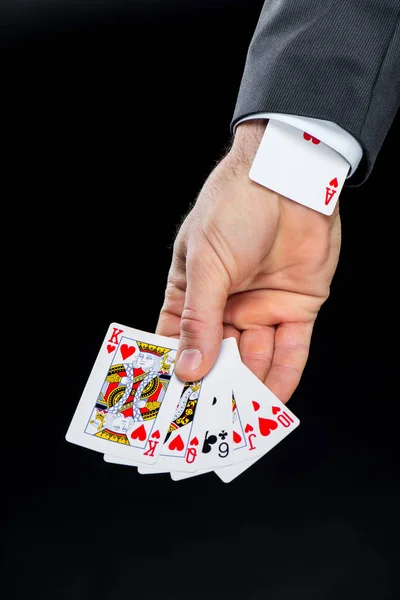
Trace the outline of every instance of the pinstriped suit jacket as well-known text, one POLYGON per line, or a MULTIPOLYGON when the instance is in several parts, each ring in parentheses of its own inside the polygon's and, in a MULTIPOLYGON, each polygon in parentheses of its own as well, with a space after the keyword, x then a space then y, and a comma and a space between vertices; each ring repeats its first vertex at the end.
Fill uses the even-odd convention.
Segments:
POLYGON ((368 178, 380 149, 400 105, 400 0, 266 0, 249 47, 231 126, 232 133, 234 125, 241 117, 258 112, 288 113, 333 121, 353 135, 363 147, 364 155, 359 167, 347 183, 350 187, 358 187, 368 178))

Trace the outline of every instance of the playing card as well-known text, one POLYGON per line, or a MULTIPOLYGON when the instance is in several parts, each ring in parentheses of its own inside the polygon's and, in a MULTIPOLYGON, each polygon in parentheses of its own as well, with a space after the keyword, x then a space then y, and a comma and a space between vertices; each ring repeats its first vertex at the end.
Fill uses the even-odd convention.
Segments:
POLYGON ((149 464, 156 462, 184 384, 174 375, 174 364, 178 340, 138 330, 113 322, 109 327, 65 437, 67 441, 100 452, 149 464))
POLYGON ((222 341, 219 354, 213 367, 210 371, 201 381, 201 385, 192 427, 190 431, 189 443, 183 454, 178 457, 169 451, 169 444, 164 442, 157 464, 147 468, 139 465, 138 470, 140 474, 148 474, 152 472, 182 471, 189 472, 213 468, 233 463, 232 449, 233 445, 232 398, 229 382, 232 366, 237 363, 234 356, 232 359, 232 339, 222 341))
MULTIPOLYGON (((231 381, 235 403, 236 416, 233 431, 233 464, 214 469, 215 473, 226 483, 231 481, 272 449, 299 425, 299 420, 241 361, 239 351, 235 339, 230 337, 232 350, 231 356, 236 360, 236 365, 231 371, 231 381)), ((176 481, 209 472, 209 468, 192 473, 171 473, 171 478, 176 481)))
MULTIPOLYGON (((192 382, 188 382, 184 384, 182 392, 177 404, 170 424, 160 452, 160 458, 176 459, 184 459, 187 453, 190 441, 193 437, 191 433, 193 426, 193 421, 197 406, 202 384, 202 380, 192 382)), ((137 461, 128 460, 110 455, 105 455, 104 460, 110 463, 121 464, 138 467, 143 465, 137 461)), ((150 470, 149 473, 156 473, 169 472, 166 464, 164 471, 162 466, 163 462, 157 464, 156 470, 150 470)), ((145 468, 143 473, 147 472, 145 468)))
MULTIPOLYGON (((232 420, 232 434, 233 448, 236 449, 246 447, 247 444, 242 425, 233 390, 232 391, 231 398, 232 420)), ((214 471, 212 468, 203 468, 192 473, 188 472, 171 472, 171 477, 174 481, 178 481, 184 479, 203 474, 214 471)), ((150 470, 147 468, 146 472, 150 470)), ((230 345, 233 345, 232 341, 230 345)), ((246 466, 243 470, 247 468, 246 466)), ((225 465, 223 465, 224 469, 225 465)))
POLYGON ((215 469, 215 473, 226 483, 231 481, 278 444, 298 426, 300 421, 250 370, 242 362, 235 371, 233 386, 235 394, 247 444, 234 449, 234 465, 215 469))
POLYGON ((324 214, 331 215, 337 202, 350 167, 349 163, 336 151, 308 133, 282 122, 270 119, 268 123, 249 173, 250 179, 292 200, 305 205, 324 214))

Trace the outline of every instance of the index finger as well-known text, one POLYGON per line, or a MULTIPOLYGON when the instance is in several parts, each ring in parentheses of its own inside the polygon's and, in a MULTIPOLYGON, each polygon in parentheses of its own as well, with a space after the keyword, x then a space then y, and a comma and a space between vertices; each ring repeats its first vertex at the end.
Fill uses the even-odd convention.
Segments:
POLYGON ((309 354, 311 338, 314 322, 299 322, 295 323, 281 323, 276 328, 274 349, 270 368, 266 376, 264 383, 283 403, 287 403, 298 386, 304 370, 309 354))

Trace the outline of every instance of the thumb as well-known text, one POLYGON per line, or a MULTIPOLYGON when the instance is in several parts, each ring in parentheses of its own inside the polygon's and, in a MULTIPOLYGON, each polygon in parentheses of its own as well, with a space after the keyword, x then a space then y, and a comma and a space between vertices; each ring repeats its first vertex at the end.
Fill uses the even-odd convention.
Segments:
POLYGON ((217 266, 215 258, 209 255, 209 250, 201 253, 198 248, 195 255, 187 259, 186 268, 186 283, 185 303, 180 322, 180 340, 175 369, 176 374, 181 380, 192 381, 200 379, 206 375, 214 364, 218 355, 223 337, 223 317, 228 295, 229 279, 222 265, 217 266))

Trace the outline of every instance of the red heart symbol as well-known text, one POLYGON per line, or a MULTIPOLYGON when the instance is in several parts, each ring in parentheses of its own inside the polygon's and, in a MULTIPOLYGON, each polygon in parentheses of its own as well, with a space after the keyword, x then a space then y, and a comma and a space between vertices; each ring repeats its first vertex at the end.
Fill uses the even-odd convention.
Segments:
POLYGON ((272 412, 274 415, 281 411, 281 408, 279 407, 272 407, 272 412))
POLYGON ((306 141, 310 141, 311 140, 313 144, 317 145, 321 142, 318 139, 305 132, 303 133, 303 137, 306 141))
POLYGON ((107 345, 107 349, 108 353, 110 353, 114 351, 115 350, 115 346, 111 345, 107 345))
POLYGON ((233 431, 233 440, 236 444, 240 443, 242 439, 240 435, 235 431, 233 431))
POLYGON ((252 431, 255 429, 249 424, 247 424, 245 428, 245 433, 247 433, 252 431))
POLYGON ((256 401, 252 401, 254 411, 258 411, 260 407, 260 404, 256 401))
POLYGON ((156 430, 151 436, 152 438, 156 438, 158 439, 160 438, 160 434, 159 430, 156 430))
POLYGON ((270 419, 260 418, 259 419, 259 428, 261 435, 265 436, 269 435, 271 431, 277 429, 278 425, 277 425, 276 421, 270 419))
POLYGON ((329 185, 332 187, 338 187, 338 181, 336 177, 334 179, 330 181, 329 185))
POLYGON ((177 437, 172 440, 168 447, 171 450, 176 450, 181 451, 184 447, 184 443, 180 435, 177 436, 177 437))
POLYGON ((121 355, 123 359, 125 359, 132 355, 135 351, 135 347, 133 346, 129 346, 126 344, 122 344, 121 347, 121 355))
POLYGON ((197 446, 199 442, 198 441, 197 437, 194 437, 190 442, 191 445, 195 445, 197 446))
POLYGON ((131 438, 134 439, 139 439, 140 441, 144 441, 146 438, 146 431, 144 426, 143 424, 131 433, 131 438))

